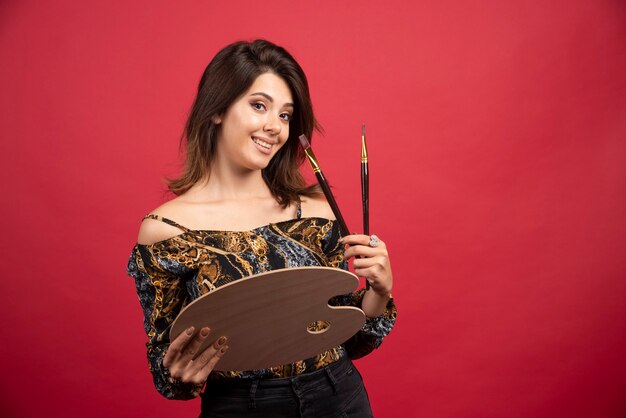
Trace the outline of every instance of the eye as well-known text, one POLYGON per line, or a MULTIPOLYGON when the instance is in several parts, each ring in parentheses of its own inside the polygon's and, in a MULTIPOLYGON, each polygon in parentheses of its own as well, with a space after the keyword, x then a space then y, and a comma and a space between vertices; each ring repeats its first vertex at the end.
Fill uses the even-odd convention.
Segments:
POLYGON ((260 102, 254 102, 250 104, 254 109, 259 111, 266 110, 266 107, 264 103, 260 102))
POLYGON ((290 113, 281 113, 279 117, 283 120, 287 122, 289 122, 291 120, 292 116, 290 113))

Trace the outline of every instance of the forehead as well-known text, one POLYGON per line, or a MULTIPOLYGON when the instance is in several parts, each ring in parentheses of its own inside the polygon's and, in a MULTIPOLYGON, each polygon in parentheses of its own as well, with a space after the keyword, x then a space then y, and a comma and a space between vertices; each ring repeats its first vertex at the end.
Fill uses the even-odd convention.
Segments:
POLYGON ((280 105, 293 102, 290 89, 284 79, 272 73, 263 73, 256 78, 246 93, 246 95, 257 93, 264 93, 272 97, 274 101, 280 105))

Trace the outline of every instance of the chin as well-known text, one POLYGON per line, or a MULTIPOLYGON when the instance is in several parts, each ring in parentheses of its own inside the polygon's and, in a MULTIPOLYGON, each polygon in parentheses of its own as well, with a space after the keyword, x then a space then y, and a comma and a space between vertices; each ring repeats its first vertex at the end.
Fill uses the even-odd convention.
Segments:
POLYGON ((278 151, 270 155, 261 157, 257 155, 258 156, 253 156, 247 160, 247 164, 244 163, 245 167, 251 170, 262 170, 266 169, 277 155, 278 151))
POLYGON ((270 160, 263 162, 251 162, 250 164, 246 165, 247 168, 252 171, 262 170, 266 169, 269 166, 270 160))

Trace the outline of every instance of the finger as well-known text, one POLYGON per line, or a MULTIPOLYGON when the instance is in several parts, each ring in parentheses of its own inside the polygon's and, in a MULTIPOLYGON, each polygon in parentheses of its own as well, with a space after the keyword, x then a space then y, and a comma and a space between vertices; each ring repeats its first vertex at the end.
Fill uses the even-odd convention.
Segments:
POLYGON ((359 268, 355 268, 354 271, 356 275, 367 278, 371 282, 379 283, 387 282, 391 276, 389 272, 381 268, 377 265, 367 267, 359 268))
POLYGON ((356 245, 368 245, 371 238, 367 235, 357 234, 353 234, 351 235, 347 235, 339 239, 339 242, 343 244, 356 245))
POLYGON ((380 273, 385 271, 387 265, 385 257, 379 256, 368 258, 358 258, 353 260, 353 265, 354 269, 363 269, 372 268, 376 273, 380 273))
POLYGON ((381 285, 386 287, 392 283, 392 274, 390 268, 383 269, 378 265, 368 266, 370 267, 360 268, 355 268, 354 271, 355 274, 361 277, 365 277, 370 283, 377 283, 381 285))
POLYGON ((171 342, 169 347, 166 352, 163 361, 163 365, 169 368, 174 361, 179 357, 183 349, 188 343, 191 340, 195 330, 193 326, 191 326, 181 333, 171 342))
MULTIPOLYGON (((341 238, 339 242, 343 244, 354 245, 360 245, 369 246, 371 238, 369 235, 355 234, 353 235, 348 235, 341 238)), ((375 248, 385 247, 384 241, 379 240, 379 245, 375 248)))
POLYGON ((366 257, 373 257, 379 255, 386 255, 386 250, 379 247, 373 248, 368 246, 360 245, 354 245, 345 250, 344 254, 344 258, 347 259, 357 256, 366 257))
POLYGON ((378 277, 373 275, 369 269, 362 269, 364 270, 355 271, 356 274, 360 276, 365 277, 367 281, 375 292, 378 292, 382 291, 391 292, 392 282, 387 276, 383 277, 378 277))
POLYGON ((227 340, 226 336, 222 336, 215 341, 204 350, 194 361, 194 365, 196 368, 195 373, 202 369, 221 348, 226 344, 227 340))
POLYGON ((224 345, 218 350, 215 353, 209 360, 201 370, 197 373, 195 377, 200 381, 198 383, 205 382, 208 376, 213 370, 216 365, 219 361, 227 352, 229 347, 228 345, 224 345))
POLYGON ((371 284, 375 284, 379 282, 381 277, 377 275, 374 270, 370 267, 371 268, 365 268, 355 269, 354 271, 357 276, 366 278, 369 283, 371 284))
POLYGON ((210 331, 209 327, 203 327, 189 343, 182 349, 180 359, 179 359, 182 364, 185 364, 192 360, 198 354, 200 347, 209 335, 210 331))

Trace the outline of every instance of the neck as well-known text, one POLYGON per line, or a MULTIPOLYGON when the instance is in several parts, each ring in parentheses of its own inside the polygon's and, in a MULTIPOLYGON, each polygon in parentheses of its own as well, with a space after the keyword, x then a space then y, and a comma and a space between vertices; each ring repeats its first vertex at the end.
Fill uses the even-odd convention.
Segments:
POLYGON ((260 170, 232 170, 222 167, 218 164, 212 165, 208 179, 197 183, 191 188, 192 193, 197 195, 200 199, 210 201, 239 200, 248 200, 252 198, 268 198, 272 197, 271 191, 263 179, 262 174, 260 170))

